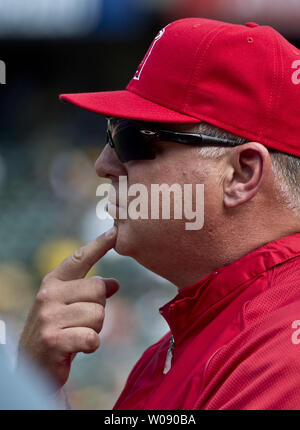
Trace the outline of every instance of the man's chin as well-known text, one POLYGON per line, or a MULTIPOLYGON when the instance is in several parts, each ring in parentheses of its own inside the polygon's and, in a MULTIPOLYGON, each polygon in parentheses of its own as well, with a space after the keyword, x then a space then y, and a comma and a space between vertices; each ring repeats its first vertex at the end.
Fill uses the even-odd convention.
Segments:
POLYGON ((130 232, 130 229, 127 220, 115 220, 115 224, 118 228, 117 233, 116 244, 115 242, 114 250, 119 254, 124 256, 128 256, 134 258, 136 254, 136 242, 133 238, 133 232, 130 232))

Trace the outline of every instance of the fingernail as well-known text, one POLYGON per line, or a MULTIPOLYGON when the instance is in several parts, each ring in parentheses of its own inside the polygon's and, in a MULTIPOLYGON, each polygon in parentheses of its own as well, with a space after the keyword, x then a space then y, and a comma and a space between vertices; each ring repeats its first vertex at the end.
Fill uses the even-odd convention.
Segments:
POLYGON ((105 234, 106 237, 109 238, 113 237, 116 233, 116 228, 114 225, 112 228, 108 230, 105 234))

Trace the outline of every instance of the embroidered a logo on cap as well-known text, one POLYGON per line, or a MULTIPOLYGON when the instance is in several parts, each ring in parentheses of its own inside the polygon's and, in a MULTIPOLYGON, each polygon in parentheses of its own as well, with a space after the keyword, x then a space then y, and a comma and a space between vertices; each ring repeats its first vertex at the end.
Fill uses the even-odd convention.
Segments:
POLYGON ((138 80, 139 80, 141 73, 149 57, 150 56, 155 45, 161 38, 165 32, 165 29, 168 27, 169 23, 168 25, 161 30, 160 30, 158 34, 154 39, 147 52, 144 58, 140 64, 139 65, 137 71, 136 71, 134 76, 133 79, 138 80))
POLYGON ((295 69, 296 69, 292 74, 292 82, 295 86, 296 85, 300 84, 300 60, 295 60, 292 64, 292 68, 295 69))

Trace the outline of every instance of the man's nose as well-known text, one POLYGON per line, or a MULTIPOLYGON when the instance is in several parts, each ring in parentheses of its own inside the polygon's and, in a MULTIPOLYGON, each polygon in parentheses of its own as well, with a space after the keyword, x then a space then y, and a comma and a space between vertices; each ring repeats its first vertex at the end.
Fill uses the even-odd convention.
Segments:
POLYGON ((127 172, 124 166, 119 159, 114 149, 107 144, 106 145, 99 156, 95 163, 95 168, 98 176, 106 178, 118 177, 122 175, 127 175, 127 172))

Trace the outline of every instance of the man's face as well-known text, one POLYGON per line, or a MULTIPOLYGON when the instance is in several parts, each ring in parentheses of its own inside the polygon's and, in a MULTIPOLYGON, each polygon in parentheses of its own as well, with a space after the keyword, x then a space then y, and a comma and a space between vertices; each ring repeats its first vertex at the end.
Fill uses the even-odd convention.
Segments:
MULTIPOLYGON (((211 214, 217 217, 221 207, 220 202, 222 198, 219 177, 219 161, 201 158, 198 147, 172 142, 160 142, 155 145, 156 158, 152 160, 140 160, 121 163, 114 150, 107 144, 95 164, 97 174, 101 177, 110 178, 117 192, 120 176, 127 176, 128 188, 134 184, 144 184, 148 192, 148 199, 149 215, 148 219, 116 219, 115 223, 118 227, 118 234, 115 248, 118 253, 130 256, 134 258, 146 267, 163 275, 162 271, 158 267, 164 259, 167 266, 167 259, 179 260, 183 257, 182 253, 189 241, 194 240, 196 234, 205 251, 205 243, 209 238, 209 231, 212 225, 211 214), (160 219, 151 219, 151 184, 165 184, 169 185, 178 184, 184 189, 184 184, 193 184, 193 202, 196 202, 196 184, 204 184, 204 206, 205 220, 204 227, 199 230, 186 230, 186 223, 190 221, 183 216, 182 219, 174 219, 174 201, 171 197, 170 219, 161 219, 161 212, 160 219)), ((161 124, 161 128, 180 131, 193 131, 193 126, 185 124, 177 125, 161 124)), ((137 197, 128 197, 128 205, 131 201, 137 197)), ((114 208, 110 204, 109 211, 114 208)))

